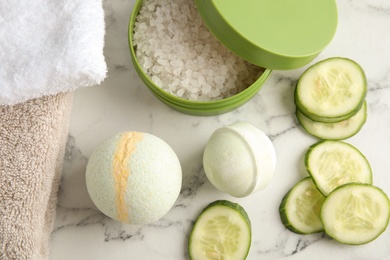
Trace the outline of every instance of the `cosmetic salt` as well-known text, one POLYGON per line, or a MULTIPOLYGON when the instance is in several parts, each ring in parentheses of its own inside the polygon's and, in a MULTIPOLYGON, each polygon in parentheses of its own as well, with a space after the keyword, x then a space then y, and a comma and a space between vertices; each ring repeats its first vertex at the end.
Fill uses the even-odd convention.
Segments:
POLYGON ((208 30, 202 20, 193 0, 144 0, 135 22, 133 40, 137 59, 143 70, 152 80, 158 86, 169 93, 188 100, 207 101, 222 99, 229 97, 244 90, 255 82, 263 74, 264 69, 245 61, 234 54, 219 42, 208 30))

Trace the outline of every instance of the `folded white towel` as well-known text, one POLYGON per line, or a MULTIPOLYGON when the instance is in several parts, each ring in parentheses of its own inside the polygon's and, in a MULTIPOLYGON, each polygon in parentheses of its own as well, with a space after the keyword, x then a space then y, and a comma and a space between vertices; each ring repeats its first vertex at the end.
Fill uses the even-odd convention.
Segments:
POLYGON ((98 84, 105 78, 107 69, 103 54, 104 36, 105 31, 104 20, 104 13, 101 0, 0 0, 0 105, 13 105, 30 99, 48 95, 71 91, 84 86, 90 86, 98 84))

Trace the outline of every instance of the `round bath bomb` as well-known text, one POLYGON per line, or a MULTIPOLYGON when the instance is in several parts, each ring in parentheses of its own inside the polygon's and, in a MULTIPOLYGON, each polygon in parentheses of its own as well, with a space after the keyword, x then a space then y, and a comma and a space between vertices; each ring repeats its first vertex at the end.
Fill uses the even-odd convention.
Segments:
POLYGON ((270 181, 275 170, 276 160, 276 154, 271 140, 260 130, 251 124, 244 122, 240 122, 217 129, 211 136, 205 148, 203 156, 203 164, 206 175, 210 182, 219 190, 235 197, 244 197, 263 189, 267 186, 270 181))
POLYGON ((182 176, 181 166, 178 157, 168 144, 154 135, 140 132, 123 132, 107 140, 97 147, 89 159, 86 171, 86 182, 89 195, 98 209, 108 216, 118 221, 130 224, 145 224, 153 222, 164 216, 171 208, 178 197, 181 188, 182 176))

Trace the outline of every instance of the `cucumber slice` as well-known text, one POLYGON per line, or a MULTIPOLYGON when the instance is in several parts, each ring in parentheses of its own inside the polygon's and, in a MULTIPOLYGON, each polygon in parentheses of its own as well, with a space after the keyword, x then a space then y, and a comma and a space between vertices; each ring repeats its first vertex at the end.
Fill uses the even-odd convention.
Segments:
POLYGON ((338 57, 334 57, 319 62, 310 67, 303 73, 298 82, 295 91, 295 104, 302 113, 314 121, 323 122, 339 122, 348 119, 357 113, 363 104, 367 91, 367 82, 365 74, 360 65, 350 59, 338 57))
POLYGON ((320 141, 312 145, 305 154, 305 167, 312 178, 317 188, 324 196, 328 196, 328 194, 336 188, 346 183, 356 182, 372 184, 372 171, 369 163, 364 155, 355 147, 347 143, 340 141, 335 141, 327 140, 325 141, 320 141))
POLYGON ((322 204, 325 198, 317 189, 310 177, 306 177, 297 183, 283 198, 279 208, 279 211, 282 222, 286 228, 293 232, 300 234, 310 234, 323 231, 323 226, 320 217, 320 212, 322 204))
POLYGON ((195 223, 189 238, 189 253, 190 259, 196 260, 209 259, 231 259, 244 260, 248 254, 251 244, 251 226, 249 218, 245 210, 239 204, 224 200, 218 200, 208 205, 201 213, 195 223))
POLYGON ((321 212, 321 219, 323 223, 325 231, 329 236, 341 243, 355 245, 365 244, 376 239, 379 235, 385 231, 388 225, 390 216, 390 201, 386 194, 380 189, 372 185, 352 183, 343 185, 334 190, 324 201, 321 212))
POLYGON ((310 134, 320 139, 335 140, 340 140, 349 138, 358 133, 366 121, 367 115, 367 106, 365 101, 362 107, 357 114, 348 119, 344 120, 340 122, 332 123, 316 122, 307 117, 301 112, 298 110, 296 111, 296 115, 302 127, 310 134))

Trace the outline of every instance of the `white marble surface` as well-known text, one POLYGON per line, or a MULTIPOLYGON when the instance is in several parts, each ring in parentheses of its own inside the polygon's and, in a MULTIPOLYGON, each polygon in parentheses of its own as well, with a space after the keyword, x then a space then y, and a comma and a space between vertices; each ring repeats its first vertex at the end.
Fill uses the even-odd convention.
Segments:
MULTIPOLYGON (((252 222, 253 242, 247 259, 390 259, 390 227, 375 241, 362 246, 352 246, 342 245, 321 234, 303 236, 292 233, 284 228, 279 219, 278 207, 282 197, 305 173, 302 157, 308 146, 317 140, 307 135, 299 126, 294 115, 293 91, 295 82, 306 67, 290 71, 274 71, 260 92, 245 105, 234 111, 220 116, 198 117, 183 114, 169 108, 154 97, 137 76, 130 59, 127 40, 127 23, 134 4, 134 0, 107 1, 103 2, 106 15, 106 42, 104 51, 109 70, 107 79, 99 86, 81 89, 76 92, 69 139, 54 231, 50 241, 51 259, 187 259, 187 240, 192 224, 204 206, 217 199, 228 199, 239 203, 247 210, 252 222), (150 225, 132 226, 119 223, 106 217, 95 208, 87 193, 85 183, 85 166, 92 151, 103 140, 121 131, 127 130, 144 131, 158 136, 166 141, 177 153, 183 167, 183 188, 175 205, 165 217, 150 225), (238 121, 248 121, 262 130, 271 138, 277 152, 277 165, 275 175, 269 186, 263 191, 242 199, 237 199, 221 193, 211 186, 204 174, 201 160, 203 149, 211 133, 217 128, 238 121)), ((361 132, 346 141, 360 149, 370 161, 374 174, 374 184, 390 194, 390 88, 390 2, 386 0, 338 0, 339 22, 337 32, 332 42, 318 57, 315 61, 334 56, 342 56, 356 60, 365 69, 368 80, 368 119, 361 132)))

